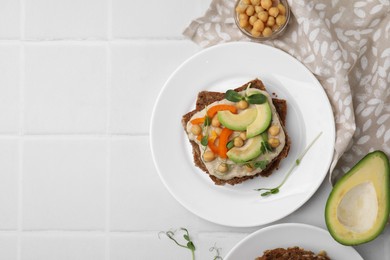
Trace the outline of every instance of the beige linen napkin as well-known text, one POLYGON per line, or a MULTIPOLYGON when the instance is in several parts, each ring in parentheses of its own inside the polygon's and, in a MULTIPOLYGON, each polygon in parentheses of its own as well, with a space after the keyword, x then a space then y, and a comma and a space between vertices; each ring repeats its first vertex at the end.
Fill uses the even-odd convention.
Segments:
MULTIPOLYGON (((364 0, 360 1, 340 0, 322 0, 318 1, 302 0, 288 0, 293 14, 286 32, 280 38, 264 43, 283 50, 302 62, 319 80, 326 92, 331 103, 335 118, 336 129, 335 152, 331 165, 329 179, 332 184, 347 171, 368 152, 379 149, 390 155, 390 31, 390 0, 364 0)), ((204 16, 193 21, 183 34, 202 47, 206 47, 224 42, 235 41, 250 41, 241 34, 235 24, 233 17, 235 0, 212 0, 210 7, 204 16)))

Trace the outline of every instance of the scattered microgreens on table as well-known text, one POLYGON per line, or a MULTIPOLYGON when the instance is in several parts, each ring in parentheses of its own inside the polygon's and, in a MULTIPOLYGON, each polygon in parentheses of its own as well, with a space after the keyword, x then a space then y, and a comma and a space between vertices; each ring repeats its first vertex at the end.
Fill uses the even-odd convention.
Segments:
POLYGON ((208 250, 211 252, 215 251, 215 255, 213 259, 214 260, 222 260, 224 259, 220 256, 220 252, 221 248, 216 247, 216 244, 213 244, 215 245, 208 250))
POLYGON ((185 244, 181 244, 177 241, 175 237, 175 232, 177 231, 163 231, 159 232, 158 236, 160 239, 160 235, 163 234, 167 236, 170 239, 175 242, 175 244, 183 248, 185 248, 191 251, 192 256, 192 260, 195 260, 195 249, 196 249, 194 244, 190 237, 188 230, 184 228, 180 228, 179 230, 183 232, 184 232, 183 237, 187 243, 185 244))
POLYGON ((266 191, 262 193, 261 194, 262 197, 278 193, 279 192, 281 187, 282 187, 289 177, 295 168, 297 166, 298 166, 307 152, 319 138, 322 134, 322 132, 321 131, 305 149, 297 159, 296 159, 294 164, 292 165, 282 181, 279 185, 273 188, 259 188, 254 190, 257 191, 266 191))

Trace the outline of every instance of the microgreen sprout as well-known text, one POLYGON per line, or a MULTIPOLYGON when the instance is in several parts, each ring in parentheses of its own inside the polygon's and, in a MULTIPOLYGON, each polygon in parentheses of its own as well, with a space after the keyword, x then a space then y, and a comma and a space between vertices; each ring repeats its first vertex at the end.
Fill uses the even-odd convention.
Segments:
POLYGON ((211 252, 215 251, 215 255, 213 259, 214 260, 222 260, 224 259, 220 256, 220 252, 221 248, 218 248, 215 243, 214 246, 209 249, 210 253, 211 252))
MULTIPOLYGON (((244 100, 248 102, 250 104, 262 104, 266 102, 267 102, 267 98, 264 94, 260 93, 249 95, 249 96, 245 94, 244 96, 241 95, 237 92, 234 90, 230 89, 225 92, 225 99, 232 102, 238 102, 242 100, 244 100)), ((249 83, 247 89, 251 86, 250 85, 249 83)))
POLYGON ((175 237, 176 231, 171 231, 173 230, 167 231, 163 231, 159 232, 158 236, 161 240, 161 237, 159 237, 163 234, 167 236, 170 239, 175 242, 175 244, 183 248, 185 248, 191 251, 192 259, 193 260, 195 260, 195 249, 196 249, 194 244, 190 237, 188 230, 184 228, 181 228, 178 230, 184 232, 183 237, 186 242, 186 244, 182 244, 177 241, 175 237))
POLYGON ((292 165, 282 181, 278 186, 271 188, 259 188, 254 190, 257 191, 266 191, 262 193, 261 194, 262 197, 278 193, 279 192, 281 187, 282 187, 289 177, 295 168, 297 166, 300 164, 303 158, 307 152, 313 145, 318 139, 321 135, 322 133, 321 131, 305 149, 297 159, 296 159, 294 164, 292 165))

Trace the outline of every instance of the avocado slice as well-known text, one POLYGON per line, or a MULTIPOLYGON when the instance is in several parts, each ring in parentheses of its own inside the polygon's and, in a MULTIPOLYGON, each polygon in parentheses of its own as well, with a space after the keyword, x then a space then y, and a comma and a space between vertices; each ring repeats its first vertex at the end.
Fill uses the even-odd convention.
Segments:
POLYGON ((368 154, 362 159, 347 173, 335 184, 327 200, 325 211, 325 217, 327 228, 334 239, 340 243, 346 245, 357 245, 368 242, 376 238, 382 232, 385 227, 389 217, 390 201, 390 170, 389 161, 386 155, 380 151, 375 151, 368 154))
POLYGON ((254 121, 247 127, 246 132, 247 138, 250 138, 262 133, 263 132, 268 128, 271 123, 272 115, 272 111, 270 106, 268 102, 264 102, 266 103, 259 105, 255 105, 257 111, 257 115, 254 121))
POLYGON ((240 147, 234 147, 227 152, 227 155, 229 159, 236 163, 243 163, 253 159, 257 157, 261 154, 261 143, 263 142, 263 138, 259 134, 258 136, 248 139, 244 146, 240 147))
POLYGON ((257 115, 258 111, 257 109, 253 108, 249 108, 242 111, 242 112, 238 114, 234 114, 231 112, 227 110, 221 111, 219 111, 217 115, 220 122, 223 125, 231 130, 242 131, 246 130, 247 126, 251 124, 255 119, 257 115))

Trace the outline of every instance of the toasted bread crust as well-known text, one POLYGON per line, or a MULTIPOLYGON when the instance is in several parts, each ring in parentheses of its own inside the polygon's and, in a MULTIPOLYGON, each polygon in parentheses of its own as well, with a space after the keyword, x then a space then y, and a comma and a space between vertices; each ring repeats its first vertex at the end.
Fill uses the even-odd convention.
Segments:
MULTIPOLYGON (((209 175, 209 176, 213 181, 216 185, 221 185, 228 184, 233 185, 241 183, 247 180, 252 179, 260 175, 266 177, 272 174, 273 170, 278 169, 280 163, 283 158, 287 157, 290 147, 290 140, 285 129, 285 124, 287 112, 287 104, 285 100, 273 98, 272 100, 281 121, 285 134, 286 138, 286 142, 284 147, 280 154, 272 161, 267 165, 266 169, 255 175, 249 176, 237 177, 227 180, 218 179, 217 177, 210 175, 208 171, 201 158, 201 152, 199 146, 194 141, 190 140, 190 143, 192 146, 194 162, 196 166, 209 175)), ((186 126, 188 122, 194 114, 203 109, 208 105, 214 102, 218 101, 223 100, 225 96, 224 93, 207 91, 203 91, 198 94, 196 104, 196 108, 192 111, 189 112, 182 117, 182 124, 186 132, 186 126)), ((248 83, 251 83, 251 88, 256 88, 262 90, 266 90, 264 85, 259 79, 255 79, 235 89, 235 91, 241 91, 245 89, 248 85, 248 83)))
POLYGON ((325 252, 320 253, 316 254, 311 251, 306 250, 302 248, 296 247, 291 247, 286 249, 284 248, 277 248, 270 250, 266 250, 262 256, 255 259, 258 260, 298 260, 302 259, 313 260, 330 260, 330 259, 326 254, 325 252))

